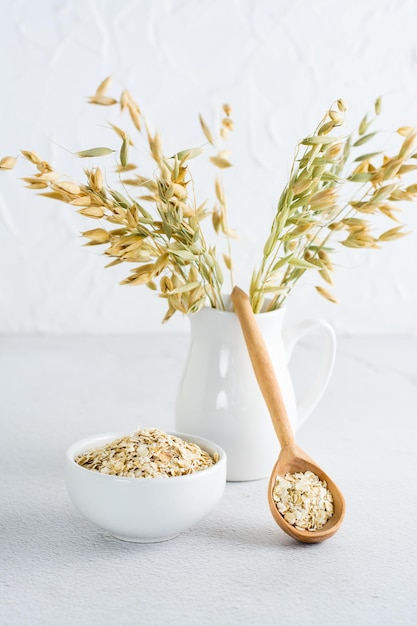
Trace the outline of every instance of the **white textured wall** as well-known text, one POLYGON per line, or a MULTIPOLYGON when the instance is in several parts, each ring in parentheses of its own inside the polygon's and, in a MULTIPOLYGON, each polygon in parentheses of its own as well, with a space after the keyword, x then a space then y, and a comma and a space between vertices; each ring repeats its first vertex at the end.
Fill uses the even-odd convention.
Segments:
MULTIPOLYGON (((71 151, 107 143, 108 131, 101 127, 109 119, 118 124, 117 110, 89 107, 84 99, 108 73, 115 77, 117 94, 123 86, 130 89, 173 151, 202 142, 196 114, 199 110, 211 122, 223 101, 233 104, 236 129, 232 143, 235 167, 227 183, 232 225, 240 230, 241 238, 234 251, 240 285, 246 287, 252 265, 259 256, 274 212, 276 200, 286 178, 295 142, 314 127, 332 100, 342 96, 350 105, 349 120, 356 123, 378 95, 385 94, 385 111, 380 126, 387 131, 404 124, 417 124, 417 1, 352 0, 348 2, 268 0, 118 0, 0 0, 0 155, 15 154, 21 146, 37 151, 65 172, 75 166, 61 145, 71 151)), ((103 270, 105 262, 96 249, 84 249, 78 233, 93 226, 63 205, 39 198, 21 185, 22 168, 12 174, 0 172, 0 331, 95 332, 159 330, 165 305, 147 289, 117 286, 124 273, 118 268, 103 270)), ((310 313, 331 319, 339 333, 388 332, 417 334, 417 206, 407 206, 405 218, 414 234, 375 252, 342 251, 338 254, 335 290, 341 302, 337 307, 321 299, 308 285, 299 285, 287 307, 296 318, 310 313)), ((185 329, 187 320, 173 318, 165 330, 185 329)))

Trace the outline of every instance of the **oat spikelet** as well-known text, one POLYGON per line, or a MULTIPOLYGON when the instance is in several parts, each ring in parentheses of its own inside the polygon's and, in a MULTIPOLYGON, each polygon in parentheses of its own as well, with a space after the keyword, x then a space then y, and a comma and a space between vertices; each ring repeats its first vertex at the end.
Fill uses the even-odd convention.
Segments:
POLYGON ((200 113, 199 118, 200 124, 204 134, 210 144, 214 146, 214 140, 210 130, 205 122, 203 118, 200 113))
POLYGON ((328 291, 328 290, 320 286, 316 286, 315 288, 319 294, 329 301, 333 303, 338 303, 338 301, 335 296, 328 291))
POLYGON ((108 90, 109 89, 112 82, 112 77, 108 76, 101 82, 97 88, 95 95, 98 96, 103 96, 108 90))
POLYGON ((95 95, 90 97, 89 96, 88 103, 103 106, 111 106, 117 104, 117 100, 111 97, 103 95, 95 95))
POLYGON ((232 166, 231 162, 225 158, 220 156, 212 156, 211 158, 210 156, 210 161, 217 167, 221 169, 228 168, 232 166))
POLYGON ((115 151, 111 149, 106 147, 99 147, 95 148, 88 149, 74 153, 79 157, 82 158, 86 158, 106 156, 114 152, 115 151))
POLYGON ((0 161, 0 169, 7 170, 11 170, 15 167, 16 163, 16 158, 11 156, 5 156, 7 157, 3 157, 0 161))

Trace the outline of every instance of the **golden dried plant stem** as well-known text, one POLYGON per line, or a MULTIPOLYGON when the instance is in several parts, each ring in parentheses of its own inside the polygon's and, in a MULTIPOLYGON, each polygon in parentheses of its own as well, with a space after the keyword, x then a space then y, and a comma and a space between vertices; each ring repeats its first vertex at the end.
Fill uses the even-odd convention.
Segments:
MULTIPOLYGON (((113 124, 109 125, 122 141, 118 151, 105 147, 95 147, 75 153, 79 158, 96 158, 113 154, 119 179, 117 189, 107 185, 107 174, 97 167, 85 171, 85 182, 79 183, 61 175, 32 151, 22 150, 22 155, 35 169, 35 174, 22 178, 26 185, 43 196, 68 203, 86 218, 108 222, 108 228, 94 228, 83 233, 88 245, 106 245, 105 255, 113 258, 108 267, 125 261, 134 265, 124 284, 144 284, 149 288, 159 290, 159 295, 167 300, 168 309, 164 321, 176 312, 193 313, 200 309, 207 299, 212 307, 223 309, 222 293, 223 277, 215 246, 207 244, 200 222, 210 213, 215 231, 226 236, 228 253, 219 254, 230 274, 233 286, 231 243, 234 232, 229 228, 226 195, 220 175, 215 177, 216 204, 210 212, 197 202, 193 180, 189 170, 189 161, 202 153, 201 147, 182 150, 170 157, 164 155, 161 135, 152 131, 130 93, 124 89, 119 100, 121 111, 127 110, 133 125, 147 143, 150 155, 159 168, 151 178, 134 163, 129 163, 129 148, 134 145, 125 130, 113 124), (137 175, 122 180, 120 174, 137 169, 137 175), (135 196, 129 187, 139 188, 140 197, 135 196)), ((312 133, 299 142, 291 168, 289 180, 280 197, 270 233, 265 243, 260 267, 254 269, 250 287, 252 307, 257 312, 263 309, 266 297, 270 298, 268 309, 280 308, 306 270, 316 270, 325 283, 332 284, 334 267, 330 255, 329 243, 356 249, 378 248, 381 244, 399 239, 407 234, 401 224, 377 234, 372 233, 372 215, 379 214, 398 223, 399 203, 417 201, 417 184, 404 178, 413 175, 417 167, 410 159, 417 159, 417 128, 401 126, 397 132, 402 141, 397 154, 391 155, 367 147, 378 135, 371 127, 381 110, 381 99, 374 101, 374 113, 363 116, 356 133, 346 135, 336 129, 343 125, 346 105, 340 98, 328 111, 312 133), (348 197, 342 201, 340 192, 345 189, 348 197)), ((227 138, 234 126, 229 105, 224 105, 217 140, 200 115, 200 124, 206 139, 216 150, 210 161, 219 171, 231 168, 230 152, 217 143, 227 138)), ((112 79, 108 77, 100 83, 89 102, 110 107, 119 101, 107 94, 112 79)), ((16 157, 6 156, 0 160, 0 170, 11 170, 16 164, 16 157)), ((316 286, 318 293, 332 302, 337 300, 325 287, 316 286)))

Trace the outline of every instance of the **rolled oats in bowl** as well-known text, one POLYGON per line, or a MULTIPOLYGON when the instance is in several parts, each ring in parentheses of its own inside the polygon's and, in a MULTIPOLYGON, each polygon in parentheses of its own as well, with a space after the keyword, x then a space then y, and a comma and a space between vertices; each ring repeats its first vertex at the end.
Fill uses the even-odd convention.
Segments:
POLYGON ((174 432, 169 434, 153 428, 139 430, 131 435, 115 432, 94 435, 74 443, 66 450, 65 469, 65 480, 69 496, 76 509, 90 522, 120 540, 142 543, 148 543, 167 540, 192 527, 207 516, 218 503, 223 495, 226 482, 227 459, 224 451, 214 442, 189 434, 174 432))
POLYGON ((134 434, 123 437, 110 442, 101 447, 85 451, 74 459, 76 463, 85 468, 99 473, 117 476, 137 478, 164 477, 173 477, 191 474, 208 468, 216 463, 219 457, 216 451, 212 456, 196 444, 182 439, 177 436, 166 433, 155 428, 138 430, 134 434))
POLYGON ((273 490, 273 498, 277 509, 287 522, 299 530, 316 531, 323 527, 332 516, 334 512, 333 497, 327 486, 326 482, 319 479, 317 475, 310 471, 302 472, 288 473, 284 476, 277 476, 273 490))

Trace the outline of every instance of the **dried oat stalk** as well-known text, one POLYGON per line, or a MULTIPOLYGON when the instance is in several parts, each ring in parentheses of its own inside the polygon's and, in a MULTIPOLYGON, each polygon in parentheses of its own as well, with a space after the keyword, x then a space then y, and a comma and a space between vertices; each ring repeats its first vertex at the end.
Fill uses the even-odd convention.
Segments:
MULTIPOLYGON (((225 235, 227 243, 227 252, 222 254, 224 263, 230 274, 230 281, 232 286, 234 285, 231 240, 237 236, 236 232, 228 226, 228 213, 226 197, 221 172, 215 176, 214 187, 216 201, 211 212, 212 222, 213 227, 216 233, 225 235)), ((230 159, 230 151, 223 146, 234 126, 231 116, 232 111, 230 105, 224 104, 222 108, 224 116, 221 122, 220 129, 216 136, 209 128, 201 115, 199 117, 202 130, 208 142, 215 151, 215 155, 210 157, 210 161, 217 169, 222 170, 226 169, 232 166, 230 159)))
POLYGON ((417 146, 417 130, 409 127, 399 128, 398 133, 402 138, 397 154, 389 156, 380 151, 362 152, 363 146, 376 137, 377 132, 369 132, 369 128, 381 111, 381 100, 375 102, 374 115, 364 117, 355 133, 345 136, 335 131, 343 125, 346 106, 340 99, 329 110, 315 132, 301 141, 298 145, 289 180, 280 198, 270 234, 264 246, 261 265, 253 272, 250 289, 252 307, 255 312, 277 309, 282 306, 294 286, 307 270, 315 270, 326 284, 316 286, 317 292, 331 302, 338 302, 328 287, 332 285, 334 267, 331 257, 336 243, 351 248, 379 248, 382 243, 395 240, 407 234, 398 222, 398 203, 402 201, 415 201, 417 197, 417 185, 404 183, 404 177, 417 169, 414 151, 417 146), (370 217, 379 213, 396 222, 396 226, 376 235, 371 228, 370 217))
MULTIPOLYGON (((128 91, 124 90, 118 99, 107 94, 112 82, 109 77, 102 81, 89 101, 95 105, 111 107, 119 104, 121 112, 129 117, 134 132, 145 145, 157 168, 151 176, 142 170, 129 158, 135 147, 129 132, 114 124, 109 125, 119 141, 118 150, 103 146, 84 149, 74 154, 81 159, 111 158, 115 160, 117 179, 114 185, 108 184, 108 173, 95 165, 86 168, 84 182, 75 182, 57 172, 34 152, 23 150, 21 155, 35 167, 35 173, 23 179, 28 187, 47 197, 68 203, 85 217, 96 221, 97 226, 82 233, 90 246, 105 246, 104 254, 112 259, 106 267, 126 262, 133 265, 123 285, 147 285, 167 301, 166 321, 176 312, 195 313, 208 302, 214 308, 224 309, 222 297, 223 275, 220 258, 228 271, 233 285, 231 242, 236 233, 229 227, 226 196, 222 176, 223 171, 231 167, 230 153, 224 146, 233 124, 230 105, 224 105, 219 129, 214 133, 200 115, 200 123, 204 136, 214 154, 208 158, 218 171, 214 179, 215 200, 211 208, 207 202, 198 203, 188 162, 202 154, 202 148, 182 150, 171 156, 165 155, 160 133, 152 132, 140 108, 128 91), (215 233, 226 237, 227 250, 220 254, 204 237, 201 221, 210 215, 215 233)), ((371 128, 382 108, 378 98, 372 114, 365 116, 354 133, 342 134, 346 105, 341 99, 330 108, 314 132, 299 142, 288 182, 281 195, 260 265, 253 272, 249 289, 253 310, 257 312, 280 308, 300 278, 309 270, 317 272, 323 283, 316 286, 317 293, 330 301, 338 301, 331 291, 334 267, 332 255, 337 245, 360 249, 377 248, 406 234, 398 220, 399 203, 417 200, 417 184, 404 182, 416 169, 417 129, 402 126, 397 132, 401 142, 396 153, 392 156, 368 148, 378 134, 371 128), (379 213, 397 224, 378 234, 373 231, 371 218, 379 213)), ((9 170, 15 166, 16 157, 6 156, 0 160, 0 169, 9 170)))
MULTIPOLYGON (((128 91, 124 90, 118 100, 106 94, 111 82, 109 77, 102 82, 89 100, 93 105, 110 106, 119 104, 122 112, 127 111, 135 131, 145 140, 149 153, 156 165, 156 171, 151 176, 139 171, 138 166, 130 161, 129 155, 133 142, 127 132, 114 124, 109 125, 121 142, 119 151, 104 146, 89 148, 77 152, 76 156, 83 159, 96 159, 112 155, 116 160, 117 180, 115 186, 107 183, 107 172, 98 167, 86 168, 84 182, 74 182, 54 170, 53 166, 41 159, 36 153, 25 150, 21 154, 37 169, 33 175, 24 178, 28 188, 38 191, 44 196, 64 202, 76 208, 80 214, 98 222, 97 227, 82 232, 89 246, 105 246, 105 255, 113 259, 106 268, 126 261, 134 266, 122 284, 133 285, 147 285, 167 301, 168 308, 163 321, 168 320, 175 312, 194 313, 208 302, 212 307, 223 309, 222 295, 223 273, 217 257, 216 248, 206 242, 200 222, 210 214, 203 203, 199 205, 196 200, 193 181, 189 171, 189 161, 202 153, 200 148, 187 149, 168 157, 164 153, 160 134, 152 132, 139 107, 128 91)), ((16 163, 14 157, 5 157, 0 162, 0 169, 12 169, 16 163)), ((227 167, 224 155, 220 152, 211 158, 217 168, 227 167)), ((223 229, 226 233, 225 200, 221 204, 223 229)), ((231 125, 224 122, 221 129, 231 125)), ((217 209, 210 211, 214 215, 217 209)))

